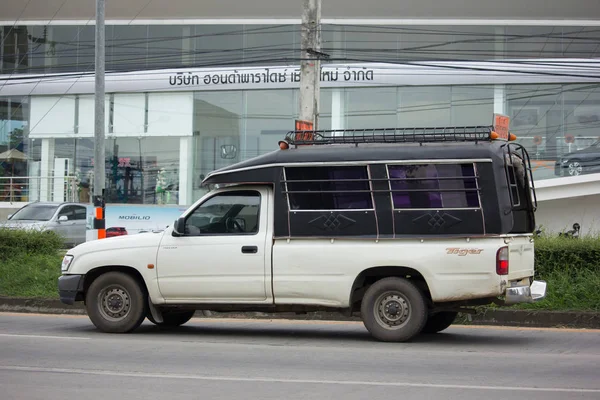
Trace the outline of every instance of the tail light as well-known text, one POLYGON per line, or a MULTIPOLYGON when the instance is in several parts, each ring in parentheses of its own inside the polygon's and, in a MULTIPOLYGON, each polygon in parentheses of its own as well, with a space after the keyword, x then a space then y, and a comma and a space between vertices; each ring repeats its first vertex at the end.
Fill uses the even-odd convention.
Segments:
POLYGON ((496 271, 498 275, 508 275, 509 271, 509 253, 508 248, 509 247, 505 246, 500 248, 497 252, 496 261, 496 271))

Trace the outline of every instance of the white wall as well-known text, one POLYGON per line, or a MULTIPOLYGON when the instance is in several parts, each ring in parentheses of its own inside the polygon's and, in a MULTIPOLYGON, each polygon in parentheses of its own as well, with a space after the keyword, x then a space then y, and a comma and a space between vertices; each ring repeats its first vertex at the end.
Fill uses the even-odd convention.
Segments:
POLYGON ((538 203, 538 209, 536 213, 536 224, 541 227, 549 233, 557 233, 562 231, 571 230, 574 223, 577 222, 581 227, 580 235, 585 235, 589 233, 596 234, 600 232, 600 194, 594 194, 585 196, 570 198, 550 200, 543 201, 538 203))

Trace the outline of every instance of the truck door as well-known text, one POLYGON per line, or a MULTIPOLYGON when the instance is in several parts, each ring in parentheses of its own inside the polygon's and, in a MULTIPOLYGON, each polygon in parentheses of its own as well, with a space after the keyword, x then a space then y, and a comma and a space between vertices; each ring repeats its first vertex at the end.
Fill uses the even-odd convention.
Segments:
POLYGON ((159 247, 157 259, 157 274, 160 291, 165 299, 172 302, 186 301, 199 302, 265 302, 267 298, 267 277, 270 277, 270 243, 267 243, 269 199, 267 189, 235 190, 219 191, 205 200, 185 217, 185 228, 182 236, 174 236, 169 230, 165 235, 159 247))

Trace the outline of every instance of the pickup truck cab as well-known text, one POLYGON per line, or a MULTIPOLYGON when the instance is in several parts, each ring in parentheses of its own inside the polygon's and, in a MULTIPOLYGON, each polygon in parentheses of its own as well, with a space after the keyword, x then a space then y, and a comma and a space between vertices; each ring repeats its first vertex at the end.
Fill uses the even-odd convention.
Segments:
POLYGON ((535 301, 545 296, 546 282, 534 280, 534 229, 535 193, 526 149, 508 140, 496 140, 492 127, 445 128, 443 135, 423 129, 368 130, 337 132, 330 131, 290 132, 278 150, 210 173, 203 182, 215 188, 194 204, 165 231, 91 241, 72 248, 64 258, 58 285, 61 300, 68 305, 83 300, 92 323, 103 332, 131 332, 147 318, 157 325, 175 326, 186 323, 197 310, 285 312, 336 310, 345 313, 359 313, 372 337, 384 341, 406 341, 423 332, 440 332, 452 324, 457 313, 482 304, 510 304, 535 301))

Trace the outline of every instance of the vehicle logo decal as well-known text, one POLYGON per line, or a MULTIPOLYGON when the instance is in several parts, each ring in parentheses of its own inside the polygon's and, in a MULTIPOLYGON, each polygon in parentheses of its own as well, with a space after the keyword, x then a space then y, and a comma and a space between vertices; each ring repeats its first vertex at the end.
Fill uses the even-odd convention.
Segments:
POLYGON ((447 253, 445 254, 455 254, 461 256, 465 256, 468 254, 480 254, 483 250, 484 249, 479 249, 471 248, 473 249, 461 248, 446 248, 447 253))

